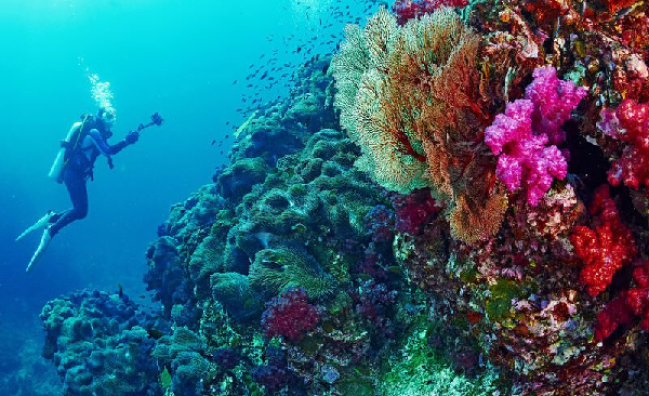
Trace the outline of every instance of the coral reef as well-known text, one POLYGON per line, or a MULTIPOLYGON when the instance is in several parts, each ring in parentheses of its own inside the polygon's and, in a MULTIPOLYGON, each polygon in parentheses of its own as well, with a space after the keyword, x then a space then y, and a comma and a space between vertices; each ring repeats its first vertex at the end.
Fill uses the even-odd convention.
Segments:
POLYGON ((463 7, 468 4, 468 0, 398 0, 393 4, 392 9, 397 16, 399 25, 403 25, 409 20, 419 17, 423 15, 432 13, 437 10, 443 7, 463 7))
POLYGON ((53 361, 64 385, 63 394, 74 396, 84 396, 117 395, 126 396, 145 395, 152 396, 163 395, 157 382, 158 370, 155 361, 149 356, 155 345, 155 341, 142 325, 153 327, 153 321, 137 310, 136 304, 125 295, 110 294, 103 292, 85 290, 50 302, 43 308, 41 316, 47 336, 43 352, 44 357, 53 361))
POLYGON ((646 3, 623 0, 397 1, 392 12, 382 8, 364 27, 348 25, 346 37, 334 59, 316 56, 296 73, 296 84, 289 97, 259 109, 239 128, 229 163, 184 202, 176 204, 148 250, 146 284, 162 307, 156 326, 124 296, 85 291, 51 302, 43 311, 47 340, 44 355, 53 360, 70 395, 112 394, 189 395, 517 395, 526 396, 611 395, 640 396, 649 393, 649 187, 647 180, 649 100, 649 16, 646 3))
POLYGON ((647 308, 641 267, 626 269, 632 262, 646 260, 648 206, 644 187, 648 48, 644 29, 630 28, 632 23, 646 19, 647 6, 638 2, 577 2, 527 1, 503 2, 487 1, 447 4, 464 10, 438 8, 433 2, 398 1, 394 8, 399 20, 379 11, 364 28, 348 27, 344 44, 332 64, 338 90, 335 105, 341 110, 341 125, 363 152, 357 165, 383 187, 403 195, 425 187, 434 201, 420 216, 409 216, 401 197, 393 201, 397 221, 394 249, 397 264, 411 281, 433 297, 442 307, 438 315, 459 326, 461 334, 476 338, 480 350, 512 380, 523 395, 617 394, 641 382, 646 390, 646 376, 633 374, 639 365, 629 358, 646 352, 643 318, 647 308), (616 190, 598 186, 608 181, 616 190))

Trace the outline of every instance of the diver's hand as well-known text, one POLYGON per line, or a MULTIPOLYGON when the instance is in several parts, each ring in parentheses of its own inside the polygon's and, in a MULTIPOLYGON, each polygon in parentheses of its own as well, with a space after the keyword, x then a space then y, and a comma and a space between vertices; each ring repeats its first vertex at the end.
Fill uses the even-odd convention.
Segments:
POLYGON ((113 165, 112 157, 108 157, 107 159, 108 165, 111 170, 114 168, 114 163, 113 165))
POLYGON ((135 131, 130 131, 125 138, 125 141, 130 145, 134 144, 135 143, 139 140, 139 132, 135 131))

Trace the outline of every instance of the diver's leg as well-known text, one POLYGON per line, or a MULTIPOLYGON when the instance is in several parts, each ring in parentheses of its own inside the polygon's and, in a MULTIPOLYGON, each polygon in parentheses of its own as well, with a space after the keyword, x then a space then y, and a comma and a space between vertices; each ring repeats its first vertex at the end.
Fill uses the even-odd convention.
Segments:
POLYGON ((48 212, 35 223, 29 227, 18 236, 15 240, 17 241, 21 239, 31 232, 35 230, 45 226, 53 223, 57 220, 59 215, 52 210, 48 210, 48 212))
POLYGON ((65 212, 51 225, 44 231, 39 245, 26 268, 28 273, 40 259, 48 246, 53 236, 57 234, 61 229, 72 222, 83 218, 87 215, 88 205, 88 201, 86 185, 86 181, 84 173, 76 170, 68 169, 64 175, 64 181, 69 192, 73 207, 65 212))
POLYGON ((65 171, 64 181, 69 193, 73 206, 73 207, 60 215, 50 228, 50 233, 52 237, 58 233, 62 228, 74 221, 82 219, 86 217, 88 210, 88 200, 85 175, 80 171, 69 169, 65 171))

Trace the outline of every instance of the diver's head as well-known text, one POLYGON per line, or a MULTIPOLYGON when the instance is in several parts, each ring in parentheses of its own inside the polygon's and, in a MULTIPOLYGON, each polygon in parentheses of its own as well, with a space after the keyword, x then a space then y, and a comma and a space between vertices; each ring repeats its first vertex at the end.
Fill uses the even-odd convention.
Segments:
POLYGON ((99 121, 103 123, 106 129, 109 130, 114 125, 115 121, 115 113, 112 109, 100 108, 97 113, 97 117, 99 121))

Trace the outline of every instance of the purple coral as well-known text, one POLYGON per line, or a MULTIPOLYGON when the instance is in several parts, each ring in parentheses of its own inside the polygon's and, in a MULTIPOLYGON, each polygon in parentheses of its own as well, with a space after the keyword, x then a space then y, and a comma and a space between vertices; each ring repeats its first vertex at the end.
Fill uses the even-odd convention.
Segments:
POLYGON ((212 360, 218 365, 222 368, 226 370, 232 370, 240 363, 241 357, 237 351, 231 348, 223 347, 215 350, 212 356, 212 360))
MULTIPOLYGON (((252 379, 257 383, 264 386, 266 390, 272 393, 278 392, 283 388, 287 386, 297 385, 295 376, 293 372, 288 366, 288 362, 285 353, 277 347, 269 346, 266 351, 266 364, 254 367, 250 372, 252 379)), ((291 389, 295 391, 298 389, 291 389)))
POLYGON ((356 301, 356 312, 371 321, 375 329, 381 331, 383 335, 389 337, 393 336, 393 329, 389 320, 388 310, 396 305, 398 293, 396 290, 389 290, 385 283, 376 283, 372 278, 360 284, 357 291, 352 292, 352 296, 356 301))
POLYGON ((364 216, 364 221, 374 243, 391 243, 394 238, 394 226, 395 228, 394 212, 383 205, 376 205, 364 216))
POLYGON ((587 93, 582 87, 575 88, 573 82, 557 80, 555 71, 553 67, 536 68, 533 75, 535 79, 527 88, 525 98, 508 103, 504 114, 497 115, 492 125, 485 130, 485 142, 491 149, 493 154, 499 155, 496 173, 499 179, 505 183, 510 192, 514 192, 523 185, 526 190, 528 203, 535 207, 548 190, 554 178, 563 179, 567 173, 567 160, 554 143, 559 144, 565 140, 565 133, 560 127, 570 116, 570 112, 587 93))

